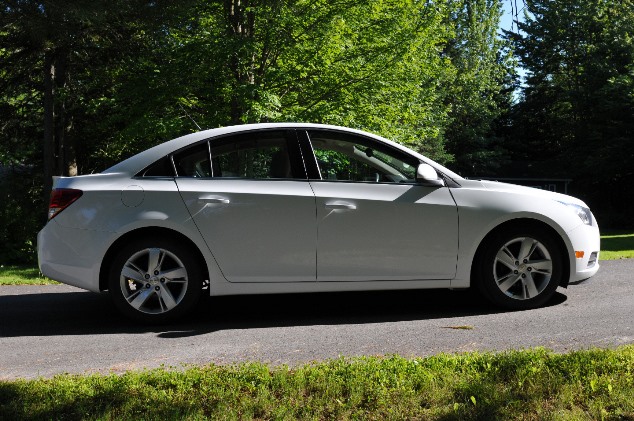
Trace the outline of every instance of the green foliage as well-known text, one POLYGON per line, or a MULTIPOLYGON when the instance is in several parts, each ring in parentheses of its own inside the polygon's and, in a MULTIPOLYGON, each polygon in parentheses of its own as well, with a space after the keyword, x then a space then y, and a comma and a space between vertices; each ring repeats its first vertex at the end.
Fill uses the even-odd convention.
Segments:
POLYGON ((234 124, 270 121, 306 121, 337 124, 370 130, 425 151, 442 161, 447 159, 441 136, 448 108, 441 100, 442 94, 437 82, 445 77, 449 64, 439 53, 451 29, 442 19, 447 13, 446 6, 422 7, 414 1, 297 1, 258 3, 252 2, 198 3, 184 21, 169 28, 161 43, 135 64, 129 78, 122 83, 120 93, 131 106, 132 113, 127 115, 129 124, 113 143, 120 144, 123 139, 152 136, 165 129, 165 137, 196 130, 190 116, 205 128, 234 124), (234 4, 234 9, 227 9, 226 4, 234 4))
MULTIPOLYGON (((342 125, 372 131, 407 145, 445 163, 453 159, 444 146, 446 139, 465 163, 476 156, 478 147, 489 147, 493 137, 491 124, 508 104, 508 94, 500 94, 511 67, 507 55, 500 50, 504 44, 496 37, 501 2, 489 0, 444 2, 423 5, 414 1, 314 1, 297 0, 286 2, 195 2, 190 9, 180 11, 170 24, 138 35, 143 41, 137 55, 114 74, 110 97, 93 102, 103 121, 97 127, 103 135, 92 155, 110 163, 159 142, 197 129, 196 123, 205 128, 244 123, 272 121, 308 121, 342 125)), ((481 166, 490 156, 485 153, 478 158, 481 166)))
POLYGON ((450 107, 445 133, 446 147, 455 157, 454 170, 465 176, 473 176, 494 175, 506 160, 501 127, 511 105, 516 63, 509 49, 509 43, 498 36, 499 21, 501 14, 501 0, 456 0, 451 2, 451 24, 455 28, 453 36, 449 40, 444 52, 451 61, 454 72, 444 89, 445 101, 450 107))
POLYGON ((59 376, 49 379, 0 381, 0 417, 4 419, 185 419, 535 419, 627 419, 634 417, 634 348, 630 346, 612 350, 580 351, 562 355, 540 349, 490 354, 441 355, 425 358, 405 359, 399 356, 340 359, 291 368, 284 366, 273 368, 257 363, 247 363, 236 366, 209 366, 178 371, 157 370, 126 373, 122 375, 59 376))
POLYGON ((634 193, 630 187, 634 180, 634 172, 631 160, 634 155, 634 45, 634 3, 630 0, 615 2, 604 0, 586 0, 578 2, 557 2, 527 0, 525 22, 519 24, 520 34, 507 33, 527 74, 523 97, 514 110, 512 135, 508 143, 515 165, 516 176, 540 174, 544 176, 573 178, 571 191, 587 200, 596 211, 600 224, 625 227, 632 224, 634 193))
POLYGON ((294 0, 289 2, 192 2, 191 7, 177 9, 167 25, 143 28, 143 32, 123 27, 133 40, 122 45, 123 52, 93 69, 81 86, 95 86, 95 94, 79 98, 88 114, 80 119, 94 119, 95 123, 75 134, 89 144, 80 160, 85 173, 94 170, 154 144, 198 129, 193 119, 204 128, 261 121, 306 121, 338 124, 372 131, 415 148, 442 162, 452 159, 443 147, 449 124, 465 127, 460 118, 479 113, 482 129, 496 114, 491 96, 503 67, 497 64, 495 35, 500 3, 458 2, 421 5, 413 1, 343 1, 339 2, 294 0), (459 54, 447 46, 470 36, 469 53, 459 54), (472 22, 464 25, 458 15, 468 9, 472 22))

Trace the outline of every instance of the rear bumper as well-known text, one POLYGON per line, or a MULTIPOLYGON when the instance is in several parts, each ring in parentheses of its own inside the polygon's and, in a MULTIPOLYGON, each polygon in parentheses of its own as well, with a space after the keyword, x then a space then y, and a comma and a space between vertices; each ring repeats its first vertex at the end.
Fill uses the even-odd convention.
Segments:
POLYGON ((99 267, 104 250, 94 245, 104 246, 108 244, 113 233, 64 227, 63 228, 53 220, 46 225, 38 234, 37 242, 38 260, 39 267, 42 274, 54 280, 70 285, 95 292, 99 292, 99 267))

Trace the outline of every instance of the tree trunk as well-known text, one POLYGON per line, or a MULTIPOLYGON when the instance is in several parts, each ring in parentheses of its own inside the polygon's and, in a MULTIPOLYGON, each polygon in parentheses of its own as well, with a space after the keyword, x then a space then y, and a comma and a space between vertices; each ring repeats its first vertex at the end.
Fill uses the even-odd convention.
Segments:
POLYGON ((52 177, 54 173, 54 163, 55 159, 54 154, 55 145, 54 128, 54 89, 55 67, 54 61, 51 52, 45 54, 44 67, 44 128, 43 151, 43 170, 44 174, 43 193, 43 200, 48 210, 49 199, 52 188, 52 177))
MULTIPOLYGON (((77 175, 77 169, 75 149, 72 141, 72 137, 67 137, 68 129, 68 125, 66 109, 66 105, 63 99, 58 98, 56 102, 54 117, 56 143, 58 148, 58 162, 57 171, 59 176, 73 176, 77 175)), ((66 87, 68 77, 67 64, 68 52, 63 48, 57 51, 56 58, 56 73, 54 81, 54 88, 56 93, 63 93, 66 87)))
POLYGON ((56 101, 56 93, 64 90, 66 83, 66 61, 67 55, 62 51, 49 51, 45 53, 44 66, 44 122, 43 167, 44 172, 43 195, 44 202, 48 208, 49 198, 53 183, 52 177, 55 175, 62 176, 68 175, 72 176, 77 175, 77 167, 74 149, 65 136, 67 131, 66 113, 64 101, 56 101))
MULTIPOLYGON (((244 117, 248 110, 245 107, 243 96, 245 85, 255 85, 255 58, 253 54, 245 57, 245 53, 236 47, 236 51, 233 55, 230 60, 229 66, 234 77, 234 84, 230 102, 230 118, 232 124, 239 124, 244 122, 244 117)), ((242 47, 252 41, 254 30, 255 15, 253 11, 247 11, 250 5, 250 0, 225 0, 224 4, 227 22, 227 29, 228 35, 236 41, 236 45, 242 47)))

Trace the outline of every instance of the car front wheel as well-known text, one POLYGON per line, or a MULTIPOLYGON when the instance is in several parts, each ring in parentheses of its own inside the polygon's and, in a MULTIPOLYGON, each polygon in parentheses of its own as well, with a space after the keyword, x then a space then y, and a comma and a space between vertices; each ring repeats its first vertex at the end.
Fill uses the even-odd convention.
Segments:
POLYGON ((563 259, 560 251, 552 236, 540 229, 522 229, 516 228, 496 236, 488 241, 478 263, 478 286, 483 295, 496 305, 511 309, 528 309, 538 307, 544 304, 552 297, 561 281, 563 270, 563 259))
POLYGON ((200 297, 202 289, 202 276, 200 268, 189 249, 175 244, 168 239, 156 238, 148 238, 130 243, 122 249, 114 260, 109 277, 109 291, 117 308, 130 318, 146 322, 159 323, 170 321, 182 316, 194 306, 200 297))

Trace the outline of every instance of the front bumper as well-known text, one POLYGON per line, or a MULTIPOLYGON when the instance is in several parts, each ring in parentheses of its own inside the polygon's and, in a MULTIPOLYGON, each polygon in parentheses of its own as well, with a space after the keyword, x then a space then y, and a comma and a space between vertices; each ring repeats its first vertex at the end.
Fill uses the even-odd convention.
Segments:
POLYGON ((596 274, 600 267, 599 263, 600 245, 600 232, 595 218, 592 226, 585 225, 581 225, 567 233, 571 244, 571 253, 570 282, 573 283, 581 281, 591 277, 596 274))

